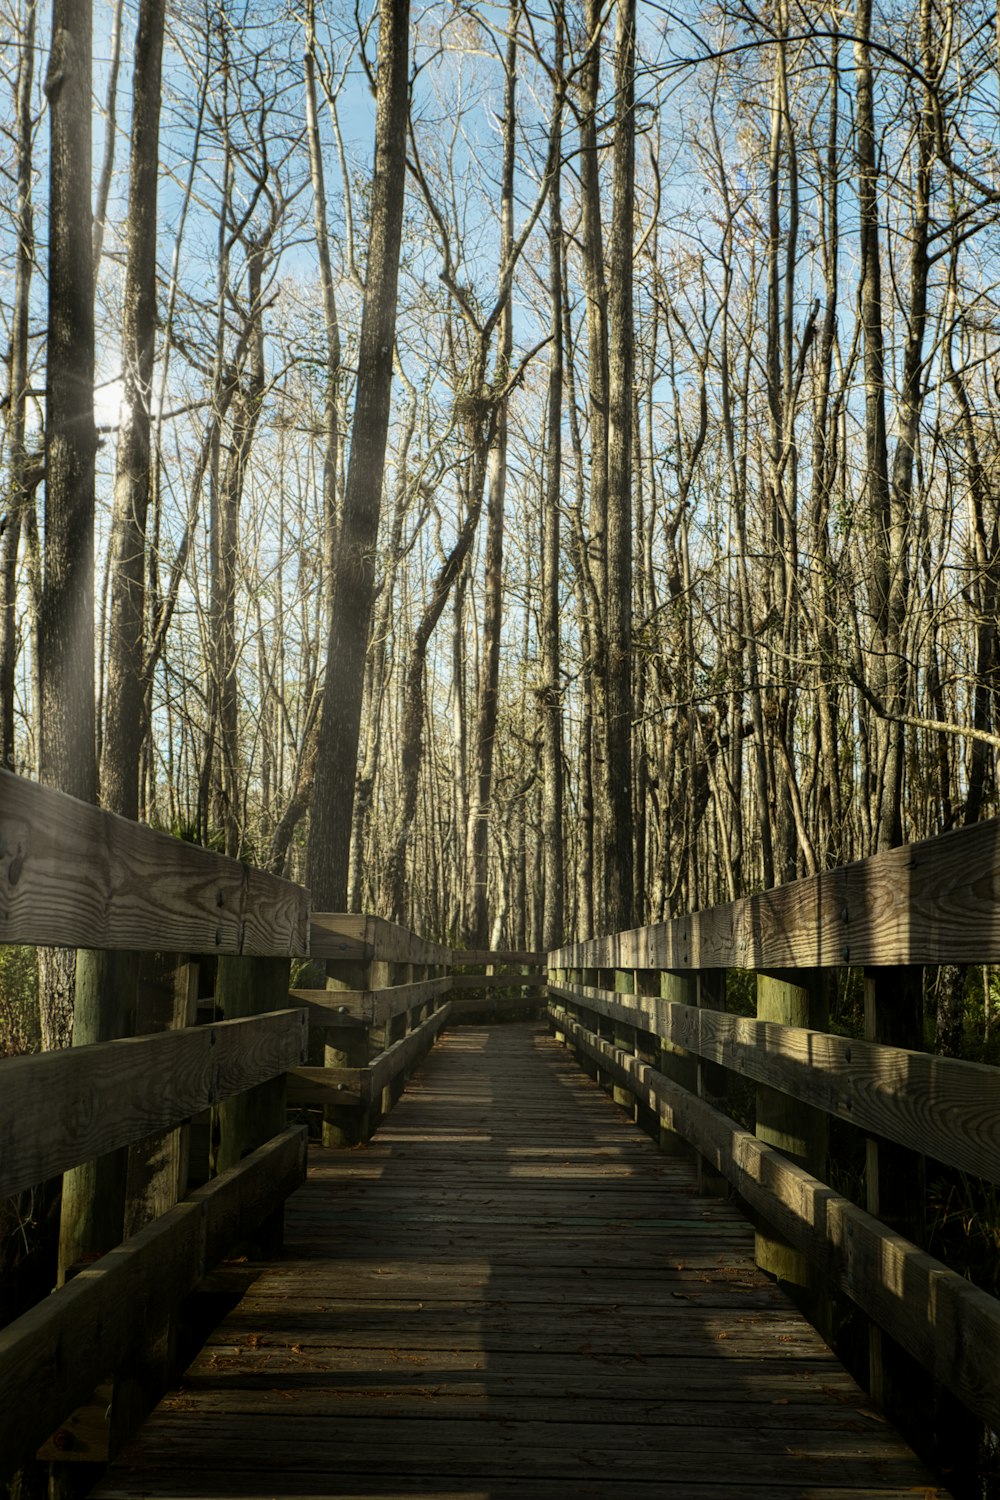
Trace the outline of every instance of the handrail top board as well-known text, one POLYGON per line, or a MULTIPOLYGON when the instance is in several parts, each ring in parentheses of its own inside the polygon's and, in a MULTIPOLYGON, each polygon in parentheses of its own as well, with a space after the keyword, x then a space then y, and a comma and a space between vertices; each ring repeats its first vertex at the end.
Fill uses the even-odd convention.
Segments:
POLYGON ((423 938, 404 927, 372 914, 317 912, 311 912, 311 957, 332 960, 364 959, 378 962, 449 965, 452 958, 452 949, 423 938))
POLYGON ((308 892, 302 887, 241 862, 132 821, 0 768, 0 942, 137 951, 169 950, 226 955, 293 956, 308 951, 308 892))
POLYGON ((451 957, 453 965, 458 967, 490 965, 495 966, 521 965, 529 967, 544 968, 548 962, 547 951, 519 950, 453 949, 451 957))
POLYGON ((995 818, 890 850, 854 863, 732 902, 649 926, 563 946, 549 955, 550 968, 637 968, 686 970, 704 968, 784 969, 821 967, 1000 962, 1000 819, 995 818))
POLYGON ((342 990, 297 988, 289 991, 290 997, 297 1001, 304 1001, 313 1009, 313 1023, 317 1024, 315 1012, 324 1012, 329 1016, 331 1024, 336 1024, 338 1013, 360 1019, 371 1024, 383 1022, 447 991, 452 987, 452 981, 447 975, 380 989, 363 990, 359 989, 342 990))

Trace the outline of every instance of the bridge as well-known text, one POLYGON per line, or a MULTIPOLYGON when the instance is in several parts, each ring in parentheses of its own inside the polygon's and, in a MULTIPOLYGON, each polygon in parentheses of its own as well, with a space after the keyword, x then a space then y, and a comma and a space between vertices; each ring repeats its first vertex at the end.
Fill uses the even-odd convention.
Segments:
POLYGON ((80 1254, 62 1269, 62 1285, 0 1329, 0 1482, 25 1463, 49 1462, 65 1493, 123 1497, 306 1496, 539 1497, 836 1497, 971 1494, 969 1475, 935 1479, 883 1414, 944 1412, 958 1434, 1000 1432, 1000 1302, 920 1244, 925 1158, 988 1184, 1000 1180, 1000 1069, 925 1053, 913 1001, 924 965, 1000 962, 1000 823, 984 823, 705 912, 539 954, 455 951, 375 917, 311 912, 303 888, 0 772, 0 940, 138 955, 126 974, 134 1033, 0 1062, 0 1198, 60 1179, 80 1254), (846 966, 864 975, 864 1039, 828 1031, 828 979, 846 966), (842 1336, 846 1308, 863 1335, 866 1393, 815 1330, 842 1336), (859 1146, 864 1181, 848 1179, 845 1141, 859 1146), (194 1350, 192 1307, 209 1307, 194 1350))

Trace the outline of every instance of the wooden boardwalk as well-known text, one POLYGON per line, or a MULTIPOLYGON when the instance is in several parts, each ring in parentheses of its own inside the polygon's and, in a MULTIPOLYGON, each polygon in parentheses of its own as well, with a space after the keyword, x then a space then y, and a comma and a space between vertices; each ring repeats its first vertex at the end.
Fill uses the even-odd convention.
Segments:
POLYGON ((287 1205, 287 1256, 263 1273, 95 1492, 101 1500, 233 1497, 421 1497, 425 1500, 739 1500, 943 1496, 780 1291, 753 1268, 752 1231, 729 1204, 695 1195, 688 1166, 662 1156, 538 1025, 455 1029, 436 1047, 371 1145, 351 1152, 314 1152, 309 1181, 287 1205))

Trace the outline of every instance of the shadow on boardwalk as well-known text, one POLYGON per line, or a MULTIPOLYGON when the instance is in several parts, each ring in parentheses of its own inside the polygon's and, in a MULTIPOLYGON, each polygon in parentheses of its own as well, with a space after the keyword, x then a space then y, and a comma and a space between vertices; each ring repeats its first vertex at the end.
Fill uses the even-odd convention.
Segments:
POLYGON ((95 1493, 103 1500, 234 1497, 421 1497, 433 1500, 752 1500, 943 1495, 780 1291, 753 1268, 751 1230, 730 1204, 697 1196, 687 1164, 662 1156, 538 1025, 456 1028, 435 1049, 369 1147, 342 1153, 316 1151, 308 1184, 289 1203, 286 1256, 262 1275, 95 1493))

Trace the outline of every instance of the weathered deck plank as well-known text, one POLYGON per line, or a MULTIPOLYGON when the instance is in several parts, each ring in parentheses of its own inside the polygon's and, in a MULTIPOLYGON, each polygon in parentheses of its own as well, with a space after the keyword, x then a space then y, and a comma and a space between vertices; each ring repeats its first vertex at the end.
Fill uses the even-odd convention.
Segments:
POLYGON ((434 1051, 368 1149, 316 1153, 309 1182, 288 1204, 288 1256, 264 1272, 95 1493, 100 1500, 208 1500, 212 1497, 420 1497, 429 1500, 619 1500, 624 1489, 637 1500, 759 1500, 785 1494, 810 1500, 943 1495, 784 1296, 752 1266, 752 1231, 727 1203, 695 1196, 686 1164, 662 1156, 539 1028, 529 1025, 455 1031, 434 1051))

